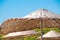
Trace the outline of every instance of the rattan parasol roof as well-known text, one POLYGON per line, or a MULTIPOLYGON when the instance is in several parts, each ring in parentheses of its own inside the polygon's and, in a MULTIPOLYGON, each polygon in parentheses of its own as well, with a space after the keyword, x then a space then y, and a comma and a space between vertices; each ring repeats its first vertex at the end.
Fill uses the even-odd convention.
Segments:
POLYGON ((20 36, 29 36, 39 34, 33 30, 27 30, 29 31, 25 31, 17 32, 9 33, 6 35, 2 37, 5 38, 9 38, 18 36, 22 37, 20 36))
POLYGON ((3 22, 1 26, 2 26, 2 30, 1 28, 2 33, 4 33, 4 34, 13 32, 20 31, 28 30, 36 28, 40 28, 41 23, 40 25, 41 19, 43 22, 42 26, 43 24, 43 28, 48 27, 54 28, 55 27, 59 27, 60 29, 60 16, 59 16, 47 11, 48 10, 43 9, 41 10, 36 11, 29 15, 22 18, 13 18, 9 19, 4 22, 3 22), (36 14, 36 15, 35 16, 35 14, 36 14))

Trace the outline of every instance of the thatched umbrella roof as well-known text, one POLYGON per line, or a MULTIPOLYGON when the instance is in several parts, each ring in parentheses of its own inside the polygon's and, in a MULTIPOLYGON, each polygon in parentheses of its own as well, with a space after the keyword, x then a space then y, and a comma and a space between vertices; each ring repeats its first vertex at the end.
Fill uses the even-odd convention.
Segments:
MULTIPOLYGON (((43 38, 54 37, 60 37, 60 33, 57 32, 53 30, 52 30, 47 33, 43 35, 43 38)), ((40 37, 39 36, 39 38, 40 38, 40 37)))
POLYGON ((4 33, 4 34, 18 31, 30 30, 31 29, 38 28, 42 27, 39 25, 43 25, 43 29, 45 27, 50 27, 54 28, 55 27, 59 27, 60 29, 60 16, 55 14, 51 12, 46 11, 48 10, 42 9, 40 10, 36 10, 38 11, 33 12, 29 15, 26 16, 22 18, 14 18, 16 19, 13 18, 9 19, 4 22, 3 22, 1 26, 2 26, 2 30, 1 28, 2 33, 4 33), (44 22, 42 23, 44 24, 40 24, 40 21, 41 23, 44 22), (42 19, 42 22, 41 21, 42 19))
POLYGON ((33 30, 29 30, 27 31, 15 32, 9 33, 6 35, 2 37, 5 38, 9 38, 18 36, 22 37, 20 36, 29 36, 37 34, 39 34, 33 30))
MULTIPOLYGON (((60 33, 57 32, 53 30, 50 31, 42 36, 44 38, 60 38, 60 33)), ((40 37, 36 38, 39 40, 42 38, 40 37)))
MULTIPOLYGON (((19 19, 13 20, 15 19, 7 21, 1 25, 3 26, 3 27, 1 31, 4 33, 14 32, 19 31, 27 30, 36 28, 40 28, 40 19, 39 18, 35 19, 19 19)), ((43 26, 44 24, 44 28, 47 27, 52 27, 50 28, 59 27, 60 29, 60 19, 43 19, 44 22, 43 26)))

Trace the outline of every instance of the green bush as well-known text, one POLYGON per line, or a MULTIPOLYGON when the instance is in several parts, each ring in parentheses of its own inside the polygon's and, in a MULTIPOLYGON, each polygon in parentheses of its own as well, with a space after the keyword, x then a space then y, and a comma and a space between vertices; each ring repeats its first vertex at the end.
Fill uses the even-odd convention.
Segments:
POLYGON ((2 33, 1 35, 0 33, 0 40, 4 40, 1 38, 2 37, 2 33))

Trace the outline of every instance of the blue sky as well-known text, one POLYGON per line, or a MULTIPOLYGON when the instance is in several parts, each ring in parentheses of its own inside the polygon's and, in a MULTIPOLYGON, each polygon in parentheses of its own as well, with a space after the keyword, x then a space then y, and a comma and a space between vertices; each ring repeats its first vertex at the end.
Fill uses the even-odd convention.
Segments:
POLYGON ((1 23, 10 18, 17 18, 22 17, 30 13, 31 12, 36 10, 39 9, 43 8, 55 13, 60 15, 60 0, 0 0, 0 23, 1 23))

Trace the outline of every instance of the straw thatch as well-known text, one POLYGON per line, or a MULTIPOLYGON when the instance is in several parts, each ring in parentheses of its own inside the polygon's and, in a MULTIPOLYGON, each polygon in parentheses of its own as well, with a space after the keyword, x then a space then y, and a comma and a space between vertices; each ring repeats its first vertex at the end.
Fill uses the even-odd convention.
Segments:
MULTIPOLYGON (((40 28, 41 17, 40 19, 38 18, 36 19, 10 19, 4 22, 1 26, 2 26, 2 31, 1 29, 2 33, 4 33, 5 34, 18 31, 28 30, 36 28, 40 28)), ((46 19, 47 18, 41 20, 43 20, 43 24, 42 24, 44 29, 44 27, 49 27, 53 28, 56 27, 60 28, 60 19, 55 18, 53 19, 48 19, 50 18, 46 19)))
POLYGON ((27 30, 29 31, 24 31, 18 32, 8 33, 7 35, 3 36, 3 38, 7 38, 19 36, 21 37, 22 36, 32 35, 39 34, 33 30, 27 30))
MULTIPOLYGON (((49 40, 47 39, 52 40, 56 40, 60 39, 60 33, 57 32, 53 30, 50 31, 42 36, 43 38, 43 40, 49 40)), ((36 38, 39 40, 42 38, 40 37, 36 38)))
POLYGON ((19 39, 20 40, 20 39, 25 37, 28 36, 34 36, 40 34, 38 33, 33 30, 29 30, 27 31, 16 32, 10 33, 2 37, 4 40, 15 40, 19 39))
POLYGON ((0 35, 2 33, 1 30, 1 24, 0 27, 0 35))
POLYGON ((48 37, 60 37, 60 33, 57 32, 53 30, 50 31, 42 36, 45 37, 47 38, 48 37))
MULTIPOLYGON (((43 38, 43 40, 60 40, 60 37, 53 37, 51 38, 43 38)), ((36 39, 39 40, 41 39, 36 39)))
POLYGON ((3 22, 1 26, 2 26, 2 31, 1 29, 2 33, 4 33, 5 34, 18 31, 28 30, 36 28, 40 28, 40 26, 43 25, 43 29, 45 27, 52 27, 52 28, 56 27, 60 28, 60 16, 48 11, 44 9, 39 10, 35 11, 28 15, 23 17, 24 18, 18 18, 20 19, 16 18, 8 19, 7 21, 3 22), (42 23, 43 23, 44 24, 42 24, 42 23))

